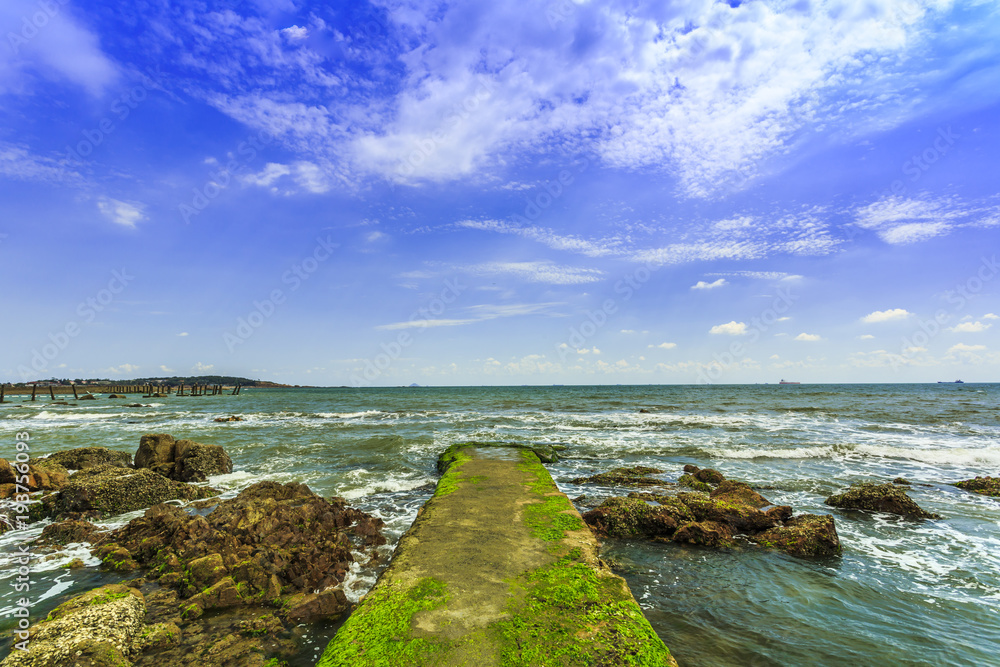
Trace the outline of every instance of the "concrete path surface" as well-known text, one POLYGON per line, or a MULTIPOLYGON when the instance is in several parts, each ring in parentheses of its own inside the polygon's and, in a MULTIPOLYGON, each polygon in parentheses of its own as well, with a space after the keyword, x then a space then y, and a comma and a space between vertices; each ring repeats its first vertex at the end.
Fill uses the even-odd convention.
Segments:
POLYGON ((411 529, 402 537, 390 566, 329 644, 318 666, 399 667, 410 665, 488 667, 495 666, 647 666, 676 665, 665 645, 655 634, 623 580, 598 561, 596 540, 530 448, 455 445, 442 454, 438 467, 444 471, 433 497, 424 505, 411 529))

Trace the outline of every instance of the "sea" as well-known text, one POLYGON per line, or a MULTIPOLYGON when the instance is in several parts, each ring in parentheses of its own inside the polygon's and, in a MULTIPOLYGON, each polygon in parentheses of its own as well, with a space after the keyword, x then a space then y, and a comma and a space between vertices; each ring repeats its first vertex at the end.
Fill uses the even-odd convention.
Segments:
MULTIPOLYGON (((843 548, 843 556, 803 560, 744 543, 723 550, 641 541, 605 541, 601 557, 625 578, 653 627, 683 667, 799 665, 942 665, 969 666, 1000 665, 1000 500, 961 491, 952 483, 979 475, 1000 475, 1000 384, 869 384, 461 387, 245 389, 237 396, 106 399, 58 405, 16 397, 0 406, 1 458, 14 458, 16 432, 29 432, 32 457, 85 445, 135 452, 142 434, 161 433, 223 446, 234 460, 235 472, 208 480, 229 498, 256 481, 303 482, 323 496, 338 496, 386 521, 389 552, 433 492, 437 454, 453 442, 474 441, 562 444, 561 461, 547 466, 560 489, 582 510, 628 490, 572 484, 572 479, 621 466, 643 465, 658 468, 665 483, 676 481, 685 464, 709 467, 755 486, 771 503, 792 506, 796 511, 834 515, 843 548), (887 482, 901 476, 912 482, 910 497, 942 519, 917 521, 889 515, 836 510, 823 504, 826 497, 860 481, 887 482), (214 418, 239 414, 244 421, 215 424, 214 418)), ((102 571, 83 543, 52 553, 35 552, 30 571, 31 618, 40 619, 67 597, 122 578, 102 571), (88 567, 72 571, 61 567, 78 556, 88 567)), ((0 657, 9 651, 17 604, 18 549, 40 534, 44 522, 0 535, 0 657)), ((313 665, 337 627, 323 626, 307 634, 293 665, 313 665)), ((349 598, 358 601, 375 582, 378 571, 355 564, 344 585, 349 598)), ((101 522, 113 528, 142 513, 137 512, 101 522)))

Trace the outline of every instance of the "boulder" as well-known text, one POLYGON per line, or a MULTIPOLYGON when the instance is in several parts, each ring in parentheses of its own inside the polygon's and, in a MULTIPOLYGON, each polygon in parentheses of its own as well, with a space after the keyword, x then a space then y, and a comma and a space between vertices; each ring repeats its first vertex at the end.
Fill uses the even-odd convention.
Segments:
POLYGON ((352 551, 367 550, 385 543, 382 520, 346 506, 341 498, 323 499, 312 492, 306 485, 259 482, 240 493, 236 498, 224 501, 206 515, 192 515, 174 506, 158 505, 109 535, 95 554, 106 561, 120 550, 127 552, 139 567, 153 568, 159 584, 174 590, 191 610, 186 613, 193 618, 208 610, 251 602, 270 602, 283 593, 312 593, 341 585, 354 559, 352 551))
POLYGON ((87 521, 77 520, 68 520, 50 524, 43 529, 39 541, 42 545, 64 546, 71 543, 77 543, 90 542, 100 530, 96 525, 87 521))
POLYGON ((176 441, 176 458, 173 479, 184 482, 199 482, 206 481, 209 475, 227 474, 232 472, 233 464, 231 459, 221 446, 201 444, 187 440, 176 441))
POLYGON ((582 518, 598 535, 621 538, 645 537, 650 538, 666 538, 672 536, 679 524, 693 521, 694 517, 690 510, 675 498, 666 496, 654 496, 660 504, 652 505, 638 493, 636 497, 615 497, 607 499, 599 506, 583 514, 582 518))
POLYGON ((983 495, 1000 497, 1000 477, 981 477, 977 476, 976 478, 962 481, 955 483, 955 486, 964 490, 983 495))
POLYGON ((798 557, 814 557, 840 555, 841 547, 833 517, 828 515, 801 514, 790 519, 782 526, 772 528, 750 538, 760 545, 769 548, 777 549, 798 557))
POLYGON ((677 529, 672 538, 675 542, 711 547, 724 547, 731 546, 733 533, 731 527, 723 523, 710 521, 692 522, 684 524, 677 529))
POLYGON ((135 468, 147 468, 173 480, 185 482, 198 482, 205 481, 209 475, 232 473, 233 466, 232 461, 220 445, 208 445, 187 440, 176 440, 168 434, 151 434, 142 436, 139 448, 135 456, 135 468))
POLYGON ((148 469, 129 469, 109 464, 105 464, 76 472, 52 502, 51 512, 57 516, 69 513, 95 513, 102 516, 116 515, 152 506, 170 500, 193 500, 217 495, 218 491, 209 487, 198 487, 170 480, 148 469))
POLYGON ((745 505, 757 508, 762 508, 772 504, 751 488, 748 484, 733 480, 724 480, 709 494, 712 499, 745 505))
POLYGON ((106 464, 122 467, 132 467, 132 455, 128 453, 109 449, 104 447, 83 447, 57 452, 51 455, 46 459, 41 459, 55 462, 68 469, 80 470, 106 464))
POLYGON ((692 512, 697 522, 708 521, 722 523, 730 526, 738 533, 753 533, 768 529, 778 524, 776 517, 770 516, 753 506, 711 498, 707 498, 703 495, 694 493, 680 493, 677 497, 692 512))
POLYGON ((89 665, 93 667, 131 666, 128 657, 139 649, 144 625, 143 618, 146 611, 144 597, 138 590, 121 585, 114 584, 97 588, 69 600, 52 611, 47 618, 31 627, 27 651, 15 650, 1 663, 2 667, 60 667, 68 665, 89 665))
POLYGON ((663 480, 647 476, 654 474, 659 474, 664 471, 654 468, 640 466, 616 468, 606 473, 601 473, 588 477, 580 477, 570 480, 574 484, 598 484, 608 486, 662 486, 666 484, 663 480))
POLYGON ((710 484, 714 486, 722 483, 725 479, 723 475, 714 469, 701 469, 693 474, 696 479, 702 482, 710 484))
MULTIPOLYGON (((31 459, 24 463, 10 462, 4 459, 0 459, 0 498, 7 498, 19 492, 18 485, 25 487, 29 493, 44 490, 53 490, 61 488, 67 483, 69 478, 68 471, 56 462, 48 459, 31 459)), ((23 487, 20 492, 24 491, 23 487)))
POLYGON ((825 504, 843 509, 852 509, 895 514, 912 518, 940 518, 940 516, 926 511, 921 508, 908 496, 904 487, 889 483, 879 484, 868 482, 862 482, 851 486, 847 492, 830 496, 825 500, 825 504))
POLYGON ((712 486, 705 482, 698 480, 693 474, 685 473, 678 480, 678 484, 706 493, 710 493, 712 490, 712 486))

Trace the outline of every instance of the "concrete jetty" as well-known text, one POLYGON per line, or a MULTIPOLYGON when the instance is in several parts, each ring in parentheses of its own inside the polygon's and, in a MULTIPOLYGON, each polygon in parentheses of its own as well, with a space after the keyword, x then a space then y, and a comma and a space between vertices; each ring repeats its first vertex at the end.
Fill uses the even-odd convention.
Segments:
POLYGON ((433 497, 421 509, 412 527, 401 539, 392 562, 326 648, 317 667, 459 666, 475 667, 629 665, 650 667, 676 664, 663 642, 656 636, 625 583, 598 559, 596 540, 565 495, 560 493, 535 452, 528 448, 467 444, 451 446, 439 459, 440 480, 433 497))

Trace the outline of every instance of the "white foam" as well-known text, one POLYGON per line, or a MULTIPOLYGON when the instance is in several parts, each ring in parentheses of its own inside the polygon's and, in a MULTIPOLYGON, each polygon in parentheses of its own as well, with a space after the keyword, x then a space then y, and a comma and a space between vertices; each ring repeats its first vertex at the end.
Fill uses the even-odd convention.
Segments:
POLYGON ((355 558, 345 575, 342 585, 342 589, 346 597, 351 603, 356 604, 369 592, 376 582, 376 574, 369 568, 363 568, 358 561, 361 559, 367 559, 367 556, 358 552, 352 552, 355 558))

